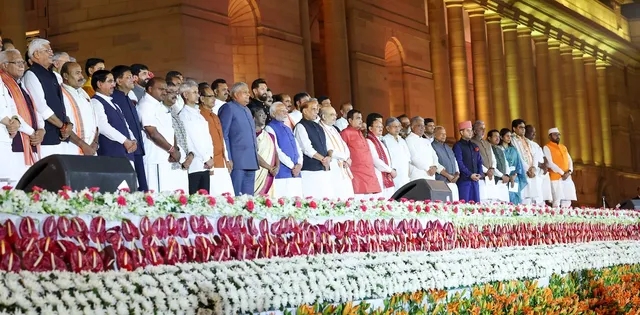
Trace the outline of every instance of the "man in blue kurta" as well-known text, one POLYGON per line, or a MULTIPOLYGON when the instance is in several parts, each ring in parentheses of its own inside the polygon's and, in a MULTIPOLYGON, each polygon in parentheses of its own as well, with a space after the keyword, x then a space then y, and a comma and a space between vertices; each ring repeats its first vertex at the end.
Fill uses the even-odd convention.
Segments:
POLYGON ((264 130, 275 136, 277 152, 280 163, 279 171, 275 177, 274 188, 274 193, 275 197, 302 197, 302 183, 301 174, 303 159, 302 151, 298 144, 292 131, 284 122, 288 117, 288 112, 285 105, 281 102, 276 102, 270 106, 270 113, 273 118, 264 130))
POLYGON ((482 167, 482 160, 479 147, 471 141, 473 135, 472 125, 471 121, 466 121, 459 124, 459 128, 461 138, 453 147, 453 151, 456 157, 458 164, 460 173, 460 177, 457 182, 460 200, 480 202, 479 187, 478 181, 481 179, 482 167))

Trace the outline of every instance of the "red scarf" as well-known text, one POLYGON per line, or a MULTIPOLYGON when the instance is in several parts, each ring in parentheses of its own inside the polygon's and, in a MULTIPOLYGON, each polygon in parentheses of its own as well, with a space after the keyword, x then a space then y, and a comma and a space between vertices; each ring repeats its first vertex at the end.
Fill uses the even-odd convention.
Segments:
MULTIPOLYGON (((372 132, 367 132, 367 139, 371 140, 375 147, 379 157, 385 164, 390 165, 388 158, 384 150, 383 145, 379 140, 372 132)), ((390 173, 382 172, 383 184, 385 188, 389 188, 394 187, 393 179, 390 173)))
MULTIPOLYGON (((18 115, 23 118, 24 122, 35 130, 37 130, 37 126, 33 126, 30 112, 28 108, 28 104, 21 89, 16 81, 7 73, 3 71, 0 71, 0 76, 5 85, 8 89, 13 99, 17 109, 18 115)), ((30 143, 30 139, 29 135, 19 132, 22 142, 25 165, 29 166, 32 165, 40 159, 40 145, 37 146, 38 153, 35 153, 30 143)), ((32 99, 31 100, 31 104, 35 104, 32 99)), ((34 109, 33 108, 35 114, 35 107, 34 109)))

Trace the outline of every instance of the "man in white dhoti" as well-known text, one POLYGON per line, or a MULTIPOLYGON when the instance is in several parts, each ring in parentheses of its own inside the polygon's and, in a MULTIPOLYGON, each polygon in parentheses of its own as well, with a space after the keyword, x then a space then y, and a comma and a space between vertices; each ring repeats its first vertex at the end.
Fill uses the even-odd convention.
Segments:
POLYGON ((354 192, 352 180, 353 176, 350 168, 351 164, 350 151, 348 146, 342 138, 334 126, 337 117, 337 113, 333 107, 323 107, 320 111, 320 125, 324 130, 327 141, 327 149, 332 152, 332 159, 330 165, 330 171, 332 179, 332 186, 334 190, 334 197, 342 200, 354 197, 354 192))
POLYGON ((383 129, 382 119, 381 114, 373 113, 368 115, 367 120, 368 129, 367 140, 372 157, 376 175, 381 188, 381 196, 388 199, 392 196, 396 189, 393 179, 397 176, 396 170, 391 167, 392 163, 388 149, 381 140, 383 129))
POLYGON ((64 104, 69 118, 73 126, 73 132, 70 136, 70 142, 59 144, 67 147, 66 154, 73 155, 79 155, 79 154, 91 156, 96 155, 98 147, 98 139, 99 135, 97 125, 97 117, 88 95, 82 88, 84 84, 85 80, 82 73, 82 68, 78 63, 72 62, 67 62, 60 67, 60 74, 63 80, 62 89, 64 104))
POLYGON ((391 117, 386 120, 386 126, 387 134, 382 138, 382 142, 386 145, 391 159, 391 167, 396 170, 396 177, 393 179, 396 190, 399 189, 409 182, 411 154, 410 153, 409 148, 405 140, 400 135, 402 128, 400 121, 396 117, 391 117))
POLYGON ((542 194, 538 187, 542 187, 536 182, 542 179, 537 176, 539 167, 534 155, 532 145, 530 140, 524 137, 526 129, 526 124, 524 120, 520 119, 512 120, 512 143, 519 153, 522 162, 523 170, 526 172, 528 185, 521 191, 522 204, 535 204, 537 199, 542 194))
POLYGON ((436 126, 434 130, 434 140, 431 145, 438 157, 438 163, 442 165, 448 174, 448 177, 440 174, 436 174, 436 180, 444 181, 450 189, 452 193, 452 201, 459 201, 459 195, 458 188, 456 183, 460 177, 459 167, 454 152, 446 143, 446 129, 442 126, 436 126))
POLYGON ((11 139, 4 138, 9 142, 10 155, 1 154, 5 157, 10 157, 3 160, 4 165, 9 167, 4 168, 2 177, 8 176, 10 180, 10 185, 15 185, 20 179, 28 168, 39 160, 39 154, 40 144, 43 140, 45 121, 37 112, 32 99, 25 89, 19 84, 25 71, 25 64, 21 53, 13 48, 0 52, 0 102, 1 106, 7 106, 9 110, 8 116, 12 121, 8 122, 10 126, 4 125, 8 131, 8 135, 15 134, 11 139), (13 130, 18 127, 17 133, 13 130))
POLYGON ((492 145, 487 140, 483 139, 486 131, 485 123, 479 120, 474 123, 473 131, 475 136, 470 140, 478 146, 483 163, 482 170, 485 178, 478 181, 479 185, 480 198, 481 202, 489 202, 498 201, 499 197, 499 192, 495 184, 495 176, 502 177, 502 173, 496 170, 496 160, 495 155, 492 149, 492 145))
POLYGON ((295 127, 294 132, 296 138, 301 147, 303 154, 302 175, 303 197, 325 198, 333 198, 334 191, 332 187, 332 178, 329 169, 332 158, 327 148, 326 136, 324 131, 318 123, 313 121, 317 119, 318 113, 318 100, 312 99, 299 106, 303 117, 295 127))
POLYGON ((303 161, 303 155, 301 149, 296 140, 291 129, 284 123, 288 118, 288 112, 285 104, 281 102, 275 102, 270 107, 270 114, 273 119, 269 123, 264 129, 273 136, 276 144, 276 150, 280 164, 279 170, 274 179, 274 197, 278 198, 283 197, 303 197, 301 172, 303 161))
POLYGON ((447 177, 451 176, 438 161, 438 156, 427 139, 423 138, 425 127, 424 119, 419 116, 411 118, 411 133, 407 136, 406 141, 410 151, 411 161, 411 165, 410 180, 422 179, 435 180, 435 175, 439 174, 447 177))
POLYGON ((544 154, 542 148, 534 140, 536 136, 536 131, 535 127, 531 125, 526 125, 525 137, 530 140, 534 154, 534 158, 538 165, 538 171, 536 175, 539 179, 535 183, 539 185, 538 190, 541 192, 536 199, 536 204, 540 205, 544 205, 546 201, 552 202, 553 198, 552 196, 551 185, 548 167, 548 161, 544 154))
POLYGON ((179 162, 182 156, 176 142, 170 108, 161 103, 167 96, 168 91, 167 84, 163 78, 155 77, 147 82, 146 92, 136 107, 142 124, 145 131, 144 144, 145 151, 144 162, 149 189, 157 192, 166 191, 173 191, 175 186, 171 175, 172 171, 170 162, 179 162))
POLYGON ((550 171, 550 176, 553 198, 553 207, 570 207, 573 200, 577 200, 576 189, 571 177, 573 170, 573 162, 566 146, 560 144, 560 131, 556 128, 551 128, 548 132, 550 142, 543 149, 549 165, 550 171))

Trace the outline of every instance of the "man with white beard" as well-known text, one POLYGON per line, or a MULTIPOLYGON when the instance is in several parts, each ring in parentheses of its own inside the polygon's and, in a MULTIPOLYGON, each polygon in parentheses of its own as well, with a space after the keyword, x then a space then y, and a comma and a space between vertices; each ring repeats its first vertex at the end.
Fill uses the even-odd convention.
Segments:
POLYGON ((327 141, 327 149, 332 152, 332 159, 330 165, 330 171, 332 179, 332 185, 334 189, 334 194, 335 198, 346 199, 354 197, 354 193, 352 181, 353 177, 350 168, 351 165, 350 152, 348 147, 334 126, 337 116, 335 109, 332 107, 323 107, 320 111, 320 125, 324 130, 327 141))
POLYGON ((274 197, 278 198, 283 197, 303 197, 301 172, 303 161, 303 155, 301 150, 291 129, 284 123, 288 118, 288 112, 286 106, 281 102, 275 102, 270 107, 270 114, 273 119, 269 123, 264 129, 273 136, 276 144, 276 149, 280 163, 280 168, 274 179, 274 197))

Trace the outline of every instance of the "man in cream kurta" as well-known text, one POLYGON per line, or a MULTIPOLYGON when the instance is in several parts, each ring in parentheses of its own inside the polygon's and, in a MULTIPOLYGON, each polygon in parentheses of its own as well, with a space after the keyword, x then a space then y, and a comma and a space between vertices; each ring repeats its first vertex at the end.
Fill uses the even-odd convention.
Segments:
POLYGON ((538 171, 536 175, 539 179, 535 183, 539 185, 538 190, 541 192, 536 199, 536 204, 540 205, 544 205, 546 200, 552 202, 553 198, 552 196, 550 176, 548 172, 548 165, 546 158, 542 149, 534 140, 536 136, 536 128, 531 125, 526 125, 525 137, 530 140, 534 154, 535 163, 538 163, 538 171))
POLYGON ((538 175, 538 164, 532 148, 533 146, 530 140, 524 137, 526 129, 526 122, 520 119, 517 119, 512 122, 512 143, 519 153, 522 163, 523 168, 527 175, 527 186, 522 190, 521 195, 523 204, 529 204, 536 203, 538 196, 541 196, 541 192, 538 188, 542 186, 536 182, 541 179, 538 175))
POLYGON ((549 167, 551 170, 550 175, 553 198, 553 207, 570 207, 573 200, 577 200, 575 185, 571 177, 573 170, 573 161, 566 147, 560 143, 560 131, 556 128, 551 128, 548 132, 550 142, 544 148, 544 153, 548 161, 549 167))
POLYGON ((350 168, 351 163, 349 146, 344 141, 334 126, 337 114, 333 107, 323 107, 320 111, 320 125, 324 130, 327 141, 327 149, 332 151, 332 159, 330 165, 330 171, 332 179, 332 185, 334 189, 334 194, 335 198, 346 199, 354 197, 354 192, 352 180, 353 178, 350 168))
POLYGON ((98 140, 97 117, 94 108, 91 104, 89 96, 82 87, 84 80, 81 67, 76 63, 67 63, 61 67, 60 74, 63 79, 62 89, 64 104, 69 118, 73 125, 73 131, 82 142, 80 147, 72 141, 60 145, 66 147, 66 153, 72 155, 77 155, 81 154, 88 155, 96 155, 98 144, 98 140))
POLYGON ((411 162, 410 180, 422 179, 435 180, 435 174, 445 172, 444 168, 438 161, 438 156, 427 139, 422 138, 425 128, 424 119, 418 116, 411 119, 411 133, 407 136, 406 141, 410 152, 411 162))
POLYGON ((397 191, 399 189, 409 182, 411 159, 411 154, 408 146, 405 140, 399 135, 402 128, 400 121, 395 116, 387 119, 386 124, 387 134, 382 139, 388 150, 391 160, 391 167, 395 169, 397 175, 393 180, 397 191))

